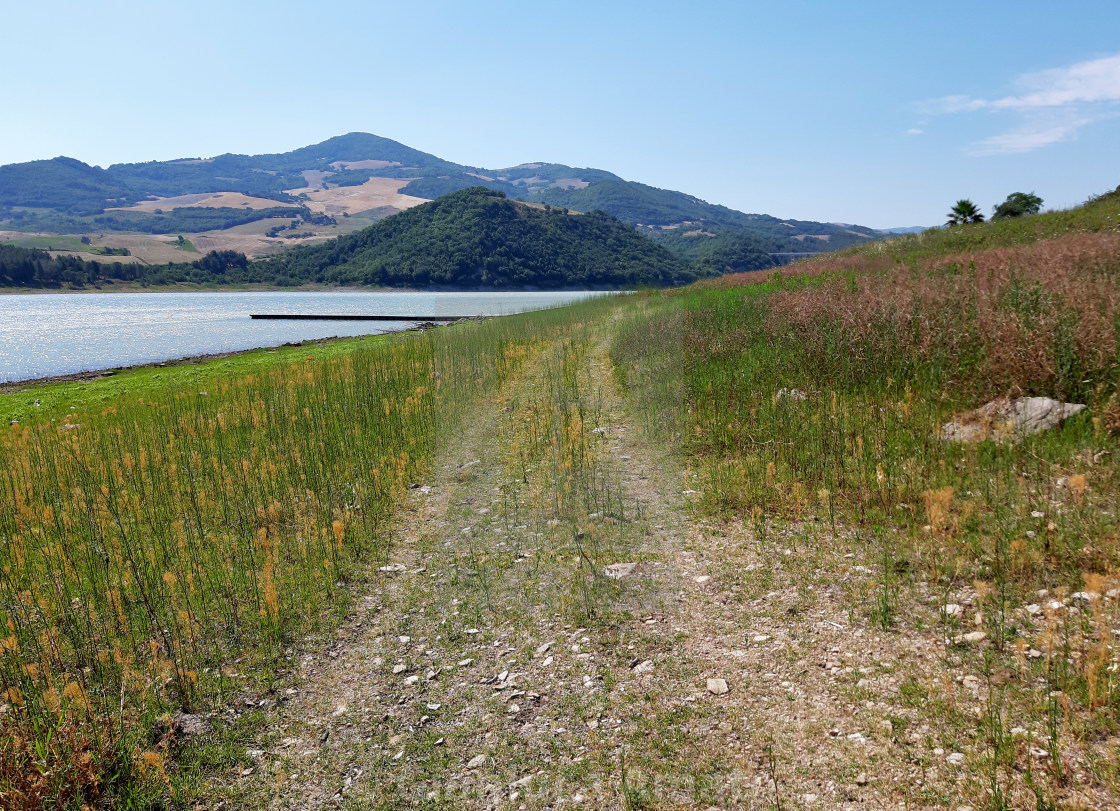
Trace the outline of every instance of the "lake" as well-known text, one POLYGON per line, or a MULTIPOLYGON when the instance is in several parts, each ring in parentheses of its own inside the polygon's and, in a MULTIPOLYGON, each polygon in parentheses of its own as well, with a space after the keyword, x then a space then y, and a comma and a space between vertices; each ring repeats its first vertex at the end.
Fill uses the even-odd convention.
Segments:
POLYGON ((251 321, 250 313, 396 314, 425 316, 442 315, 504 315, 567 304, 598 293, 580 292, 199 292, 195 293, 36 294, 0 295, 0 383, 163 361, 190 356, 245 350, 325 337, 366 335, 407 329, 411 322, 345 321, 251 321))

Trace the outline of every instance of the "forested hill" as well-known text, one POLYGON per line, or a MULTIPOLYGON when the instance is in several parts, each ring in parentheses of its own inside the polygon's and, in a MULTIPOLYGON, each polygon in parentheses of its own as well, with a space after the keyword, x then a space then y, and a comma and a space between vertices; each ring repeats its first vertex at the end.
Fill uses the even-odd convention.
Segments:
POLYGON ((296 248, 252 266, 280 284, 307 282, 422 287, 435 286, 505 288, 615 287, 682 284, 696 279, 696 273, 679 258, 637 233, 634 229, 602 211, 576 215, 560 209, 512 201, 500 192, 478 186, 446 195, 433 202, 412 208, 363 230, 320 245, 296 248))

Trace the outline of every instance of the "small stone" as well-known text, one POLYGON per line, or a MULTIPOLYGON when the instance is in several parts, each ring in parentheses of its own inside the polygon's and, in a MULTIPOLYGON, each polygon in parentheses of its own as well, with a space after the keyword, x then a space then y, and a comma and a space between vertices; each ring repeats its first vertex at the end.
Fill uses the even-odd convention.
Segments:
POLYGON ((652 672, 654 668, 654 666, 651 660, 644 660, 633 667, 633 672, 637 674, 644 674, 652 672))
POLYGON ((944 605, 944 612, 947 617, 958 617, 962 615, 963 611, 963 607, 959 604, 952 603, 944 605))
POLYGON ((333 717, 339 717, 346 713, 347 709, 346 705, 339 705, 333 713, 333 717))
POLYGON ((1029 658, 1033 659, 1037 659, 1043 656, 1042 652, 1036 649, 1032 648, 1027 653, 1029 658))
POLYGON ((709 575, 703 575, 695 578, 695 582, 698 584, 703 584, 707 582, 711 579, 709 575))
POLYGON ((465 767, 469 770, 474 770, 480 768, 485 765, 487 759, 484 754, 478 754, 468 761, 465 767))
POLYGON ((859 680, 856 685, 857 689, 867 689, 872 686, 872 682, 865 678, 859 680))
POLYGON ((408 669, 407 665, 403 664, 398 664, 393 667, 392 672, 394 675, 398 675, 407 671, 408 669))
POLYGON ((535 652, 535 656, 541 656, 548 652, 551 647, 553 643, 551 642, 547 642, 539 646, 538 646, 535 652))
POLYGON ((868 784, 868 778, 866 774, 861 772, 855 779, 856 784, 860 786, 864 786, 868 784))
POLYGON ((756 643, 765 643, 771 639, 770 635, 758 634, 752 637, 752 641, 756 643))
POLYGON ((726 680, 719 678, 707 678, 707 691, 712 694, 717 695, 728 694, 729 690, 726 680))
POLYGON ((987 634, 982 631, 975 631, 954 637, 953 641, 957 644, 965 643, 974 644, 979 644, 987 639, 987 634))
POLYGON ((463 668, 468 667, 472 665, 474 661, 472 658, 466 658, 468 659, 460 660, 457 664, 458 667, 463 668))
POLYGON ((626 563, 618 563, 609 565, 605 567, 605 573, 608 578, 615 579, 621 579, 633 575, 640 565, 636 562, 628 562, 626 563))
POLYGON ((419 680, 419 675, 411 675, 404 680, 407 685, 412 685, 416 684, 419 680))
POLYGON ((963 764, 965 760, 965 754, 953 751, 946 759, 949 764, 956 765, 958 766, 963 764))
POLYGON ((411 642, 411 637, 406 635, 398 636, 398 642, 401 644, 407 644, 411 642))

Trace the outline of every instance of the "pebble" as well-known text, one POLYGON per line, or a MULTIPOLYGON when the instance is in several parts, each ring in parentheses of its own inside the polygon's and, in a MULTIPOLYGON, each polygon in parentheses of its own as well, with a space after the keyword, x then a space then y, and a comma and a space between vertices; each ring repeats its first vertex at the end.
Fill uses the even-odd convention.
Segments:
POLYGON ((695 582, 698 584, 703 584, 707 582, 711 579, 709 575, 703 575, 695 578, 695 582))
POLYGON ((408 670, 408 666, 404 664, 398 664, 393 667, 392 672, 394 675, 398 675, 407 671, 408 670))
POLYGON ((466 768, 471 770, 481 768, 486 762, 486 756, 483 754, 478 754, 466 763, 466 768))
POLYGON ((405 683, 408 685, 412 685, 416 684, 419 680, 419 675, 413 675, 406 678, 405 683))
POLYGON ((961 765, 965 762, 965 757, 963 753, 956 752, 952 753, 946 758, 947 762, 953 765, 961 765))

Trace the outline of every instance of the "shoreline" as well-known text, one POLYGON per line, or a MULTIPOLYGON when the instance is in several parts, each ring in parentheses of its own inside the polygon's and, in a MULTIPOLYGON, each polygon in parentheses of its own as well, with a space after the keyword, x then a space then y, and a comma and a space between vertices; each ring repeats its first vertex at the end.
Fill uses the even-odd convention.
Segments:
POLYGON ((262 284, 227 285, 216 287, 189 285, 164 285, 143 287, 139 285, 127 284, 65 289, 49 288, 22 288, 0 287, 0 296, 33 295, 76 295, 107 294, 116 295, 150 293, 238 293, 261 292, 322 293, 549 293, 620 293, 626 291, 611 287, 523 288, 457 287, 434 286, 424 288, 327 285, 278 286, 261 283, 262 284))

